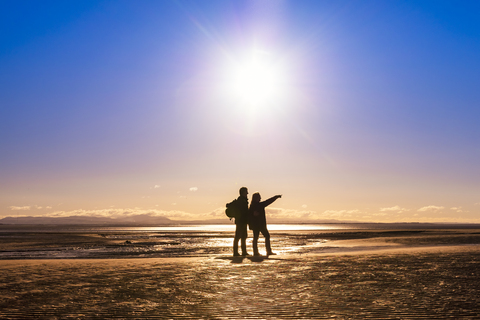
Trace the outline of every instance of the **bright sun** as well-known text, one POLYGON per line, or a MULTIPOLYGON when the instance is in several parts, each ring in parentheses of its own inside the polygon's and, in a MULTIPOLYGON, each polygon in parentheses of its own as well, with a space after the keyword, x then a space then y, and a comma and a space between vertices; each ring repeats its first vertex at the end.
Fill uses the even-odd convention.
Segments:
POLYGON ((260 51, 254 51, 251 56, 241 62, 237 62, 232 65, 230 76, 231 82, 229 90, 233 95, 234 99, 244 107, 259 109, 269 108, 280 102, 285 92, 284 83, 284 76, 282 68, 272 60, 271 62, 271 58, 267 53, 260 51))

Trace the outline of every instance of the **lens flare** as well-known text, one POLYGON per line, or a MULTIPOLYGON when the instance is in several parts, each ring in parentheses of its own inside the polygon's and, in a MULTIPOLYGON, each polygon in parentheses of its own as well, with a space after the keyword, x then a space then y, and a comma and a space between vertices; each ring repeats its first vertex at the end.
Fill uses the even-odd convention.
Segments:
POLYGON ((236 61, 231 64, 228 81, 229 83, 228 89, 230 96, 233 100, 244 108, 254 109, 258 111, 268 109, 281 103, 284 98, 287 91, 285 84, 285 74, 283 66, 277 62, 267 53, 263 51, 254 50, 250 56, 242 61, 236 61))

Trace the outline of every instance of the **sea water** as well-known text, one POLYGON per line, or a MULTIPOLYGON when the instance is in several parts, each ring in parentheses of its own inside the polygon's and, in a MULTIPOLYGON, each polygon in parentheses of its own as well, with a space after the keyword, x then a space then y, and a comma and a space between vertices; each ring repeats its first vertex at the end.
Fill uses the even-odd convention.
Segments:
MULTIPOLYGON (((0 259, 64 259, 87 258, 144 258, 208 256, 217 255, 231 255, 235 224, 189 225, 183 225, 143 226, 125 226, 53 225, 0 225, 0 259)), ((379 232, 383 230, 409 230, 479 228, 479 225, 413 224, 358 224, 347 223, 343 224, 272 224, 268 226, 272 237, 272 244, 273 250, 280 254, 287 253, 305 252, 316 248, 328 249, 329 241, 327 235, 342 233, 351 233, 379 232)), ((250 230, 247 245, 251 253, 252 234, 250 230)), ((261 235, 259 245, 260 251, 264 250, 264 240, 261 235)))

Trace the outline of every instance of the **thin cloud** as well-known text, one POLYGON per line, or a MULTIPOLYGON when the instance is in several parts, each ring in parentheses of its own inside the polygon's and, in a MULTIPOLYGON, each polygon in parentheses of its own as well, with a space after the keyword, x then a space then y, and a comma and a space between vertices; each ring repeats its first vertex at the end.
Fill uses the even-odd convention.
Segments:
POLYGON ((189 220, 197 219, 198 215, 182 211, 176 210, 163 210, 153 209, 131 208, 122 209, 120 208, 109 208, 107 209, 102 209, 86 210, 82 209, 69 211, 55 211, 44 216, 49 217, 66 217, 73 216, 96 217, 110 218, 115 219, 139 216, 161 217, 165 217, 170 219, 189 220))
MULTIPOLYGON (((136 208, 116 208, 94 209, 88 210, 82 209, 67 211, 57 211, 44 214, 43 217, 69 217, 73 216, 94 217, 99 217, 123 220, 139 221, 145 219, 159 217, 165 217, 174 220, 186 220, 225 219, 225 224, 229 221, 225 214, 225 207, 221 206, 208 212, 198 213, 192 213, 179 210, 167 210, 136 208)), ((313 220, 352 220, 352 221, 377 219, 389 216, 388 221, 393 220, 389 211, 373 213, 363 212, 357 209, 351 210, 328 210, 321 213, 307 210, 297 210, 272 207, 274 208, 267 207, 266 211, 270 221, 290 221, 295 222, 313 220)), ((480 223, 480 218, 473 219, 444 217, 430 217, 417 213, 413 213, 412 216, 397 215, 395 217, 396 222, 412 222, 412 217, 418 222, 461 222, 480 223)), ((428 206, 423 208, 423 211, 434 210, 441 210, 441 206, 428 206)), ((16 217, 25 217, 26 215, 15 214, 16 217)), ((21 210, 28 210, 26 205, 25 207, 13 207, 16 208, 24 208, 21 210)), ((460 207, 451 207, 460 209, 460 207)))
POLYGON ((429 211, 433 212, 437 212, 444 209, 444 207, 442 206, 428 205, 430 206, 426 206, 419 209, 416 211, 423 212, 429 212, 429 211))
POLYGON ((378 217, 383 217, 388 216, 388 214, 386 213, 381 212, 383 213, 372 213, 371 216, 378 217))
POLYGON ((152 188, 156 189, 160 188, 160 185, 154 185, 154 187, 152 188))
POLYGON ((409 211, 409 210, 405 208, 401 208, 400 206, 396 205, 397 206, 382 208, 381 207, 380 212, 395 212, 399 213, 407 211, 409 211))
POLYGON ((350 218, 363 212, 357 209, 352 209, 354 210, 327 210, 323 212, 324 217, 337 218, 350 218))
POLYGON ((193 187, 189 188, 190 191, 194 192, 198 191, 198 187, 193 187))
POLYGON ((221 218, 226 217, 225 212, 225 208, 223 207, 221 207, 214 210, 207 214, 209 218, 221 218))
POLYGON ((302 210, 288 209, 271 207, 267 207, 266 212, 269 216, 270 217, 278 219, 291 220, 297 220, 318 219, 323 217, 319 215, 314 211, 302 210))
POLYGON ((29 206, 10 206, 9 208, 13 211, 24 211, 29 210, 32 208, 29 206))

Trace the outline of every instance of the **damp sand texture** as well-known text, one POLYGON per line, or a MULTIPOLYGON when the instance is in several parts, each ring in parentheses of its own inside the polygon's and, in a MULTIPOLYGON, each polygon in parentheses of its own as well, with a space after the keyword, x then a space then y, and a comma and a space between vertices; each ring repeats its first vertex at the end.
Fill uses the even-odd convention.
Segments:
POLYGON ((476 246, 458 246, 444 250, 440 247, 433 250, 412 250, 323 255, 309 254, 238 258, 226 256, 184 258, 61 260, 20 260, 0 261, 0 317, 8 319, 83 319, 102 318, 121 319, 346 319, 479 319, 480 298, 480 249, 476 246))

